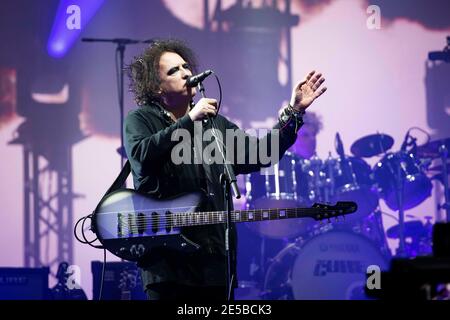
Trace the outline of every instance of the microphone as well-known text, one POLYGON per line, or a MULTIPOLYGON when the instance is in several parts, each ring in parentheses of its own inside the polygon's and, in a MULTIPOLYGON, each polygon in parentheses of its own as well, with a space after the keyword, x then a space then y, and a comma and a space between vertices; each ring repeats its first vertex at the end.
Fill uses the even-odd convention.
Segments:
POLYGON ((344 157, 345 155, 343 144, 343 143, 341 139, 340 135, 337 131, 336 136, 336 152, 337 152, 339 156, 344 157))
POLYGON ((192 76, 187 79, 186 81, 186 85, 189 87, 195 87, 207 77, 213 73, 213 71, 211 70, 207 70, 197 75, 192 76))

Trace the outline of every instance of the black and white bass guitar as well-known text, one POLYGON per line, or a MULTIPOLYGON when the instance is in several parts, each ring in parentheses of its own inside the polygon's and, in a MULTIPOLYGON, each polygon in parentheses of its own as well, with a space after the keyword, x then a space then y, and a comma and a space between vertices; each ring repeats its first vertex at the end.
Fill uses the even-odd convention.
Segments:
MULTIPOLYGON (((157 200, 131 189, 120 189, 108 195, 100 202, 92 216, 92 228, 105 249, 122 259, 132 261, 138 261, 143 255, 148 254, 156 247, 163 247, 186 252, 192 252, 199 249, 199 245, 190 240, 181 233, 181 227, 226 223, 227 211, 203 212, 196 212, 203 198, 202 193, 190 193, 169 199, 157 200)), ((318 220, 329 219, 353 213, 357 210, 357 204, 353 202, 338 202, 334 205, 315 204, 311 207, 301 208, 281 208, 242 210, 235 210, 231 212, 233 222, 254 222, 295 218, 304 218, 308 217, 318 220)))

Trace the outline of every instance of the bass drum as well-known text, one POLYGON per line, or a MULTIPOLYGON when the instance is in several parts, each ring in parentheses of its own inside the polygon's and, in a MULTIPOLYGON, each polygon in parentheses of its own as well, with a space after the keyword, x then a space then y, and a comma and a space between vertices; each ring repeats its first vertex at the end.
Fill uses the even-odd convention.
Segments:
POLYGON ((388 265, 388 260, 374 243, 365 237, 348 231, 332 230, 312 238, 308 241, 292 243, 283 249, 274 259, 267 271, 264 283, 264 298, 282 300, 286 299, 305 300, 363 300, 368 299, 365 293, 365 288, 367 276, 367 266, 375 265, 384 271, 388 265))

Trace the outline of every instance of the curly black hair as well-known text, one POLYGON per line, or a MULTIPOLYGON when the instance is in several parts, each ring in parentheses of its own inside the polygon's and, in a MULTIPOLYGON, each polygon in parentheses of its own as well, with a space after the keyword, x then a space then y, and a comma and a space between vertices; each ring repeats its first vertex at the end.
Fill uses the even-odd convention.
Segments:
POLYGON ((161 103, 161 98, 158 92, 160 87, 161 80, 159 77, 159 62, 163 53, 168 52, 178 53, 190 66, 191 70, 195 73, 197 69, 197 59, 192 49, 183 41, 176 39, 165 39, 156 41, 147 48, 146 48, 142 55, 136 56, 130 64, 125 67, 130 81, 129 89, 134 95, 135 102, 140 106, 149 104, 153 101, 161 103))

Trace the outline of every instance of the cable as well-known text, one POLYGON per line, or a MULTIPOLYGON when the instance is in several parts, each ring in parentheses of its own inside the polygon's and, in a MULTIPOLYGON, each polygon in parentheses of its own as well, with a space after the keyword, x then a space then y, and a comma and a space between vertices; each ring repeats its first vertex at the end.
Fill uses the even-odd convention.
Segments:
POLYGON ((399 220, 397 217, 392 214, 388 213, 384 211, 379 210, 380 213, 384 215, 388 216, 394 220, 398 222, 399 220))
POLYGON ((97 236, 95 239, 89 241, 86 237, 84 230, 84 225, 87 219, 91 219, 92 221, 92 214, 90 214, 90 215, 82 217, 75 223, 74 230, 74 235, 76 239, 76 240, 83 244, 87 244, 91 246, 92 247, 99 249, 103 249, 105 247, 98 245, 92 245, 92 243, 98 240, 97 236), (82 227, 81 234, 83 239, 80 239, 78 235, 77 234, 77 229, 80 222, 82 222, 82 224, 81 229, 82 227))
POLYGON ((408 129, 408 133, 414 130, 420 131, 421 132, 425 134, 426 138, 427 139, 425 143, 423 143, 423 145, 427 144, 431 141, 431 137, 429 133, 425 130, 419 127, 413 126, 408 129))
POLYGON ((106 258, 106 249, 104 246, 100 245, 93 245, 92 243, 98 240, 98 237, 90 241, 87 239, 84 230, 84 225, 87 219, 92 219, 93 214, 91 214, 78 219, 79 220, 75 223, 74 230, 74 235, 77 240, 81 243, 90 245, 92 247, 99 249, 103 249, 103 265, 102 270, 100 287, 98 300, 102 300, 102 295, 104 279, 105 272, 106 258), (81 227, 81 234, 83 239, 80 239, 76 232, 79 224, 82 222, 81 227))
MULTIPOLYGON (((115 53, 115 65, 116 73, 117 87, 119 107, 120 108, 123 93, 121 89, 122 87, 122 83, 120 75, 120 70, 119 72, 120 66, 120 58, 119 53, 121 52, 117 49, 115 53)), ((120 112, 122 111, 120 110, 119 110, 120 112)))
POLYGON ((103 258, 103 262, 101 278, 100 288, 99 293, 98 300, 100 301, 102 299, 102 295, 104 279, 105 272, 106 260, 106 249, 103 249, 104 256, 103 258))
POLYGON ((213 70, 213 74, 216 79, 218 85, 219 91, 219 100, 218 104, 217 113, 215 114, 219 114, 220 106, 221 108, 222 98, 222 89, 219 78, 217 76, 214 72, 213 70))

